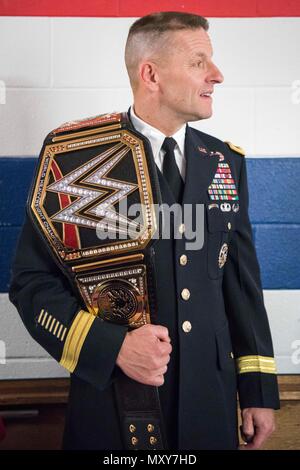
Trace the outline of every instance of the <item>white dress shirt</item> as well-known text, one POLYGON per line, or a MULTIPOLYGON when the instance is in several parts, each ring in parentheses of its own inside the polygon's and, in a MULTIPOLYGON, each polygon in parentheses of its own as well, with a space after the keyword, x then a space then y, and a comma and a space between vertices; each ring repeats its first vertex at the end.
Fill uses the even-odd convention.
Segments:
MULTIPOLYGON (((163 160, 165 153, 161 148, 162 145, 166 136, 159 130, 153 127, 141 119, 135 114, 133 106, 131 106, 130 111, 130 116, 132 123, 136 130, 148 138, 151 144, 153 154, 154 158, 156 164, 162 173, 163 160)), ((168 137, 172 137, 176 142, 177 144, 174 149, 175 159, 180 173, 184 182, 185 180, 186 167, 185 150, 185 145, 186 123, 173 135, 168 137)))

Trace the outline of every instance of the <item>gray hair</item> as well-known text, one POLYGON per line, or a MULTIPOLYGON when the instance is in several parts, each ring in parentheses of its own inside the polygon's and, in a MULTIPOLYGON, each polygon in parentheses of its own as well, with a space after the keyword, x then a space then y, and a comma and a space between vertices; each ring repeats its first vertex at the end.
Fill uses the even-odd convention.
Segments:
POLYGON ((138 66, 142 59, 154 57, 167 47, 171 32, 182 30, 193 30, 201 28, 207 31, 209 27, 207 19, 201 16, 189 13, 179 12, 158 12, 141 17, 133 23, 129 30, 125 48, 125 62, 131 85, 134 91, 138 82, 137 78, 138 66))

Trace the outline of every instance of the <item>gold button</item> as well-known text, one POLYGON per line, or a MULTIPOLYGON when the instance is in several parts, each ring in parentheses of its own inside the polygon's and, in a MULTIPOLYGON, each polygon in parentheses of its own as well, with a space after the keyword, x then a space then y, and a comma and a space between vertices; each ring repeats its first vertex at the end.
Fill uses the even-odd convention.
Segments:
POLYGON ((234 356, 233 352, 230 352, 230 356, 233 360, 234 356))
POLYGON ((153 432, 154 430, 154 425, 152 424, 148 424, 147 427, 148 432, 153 432))
POLYGON ((153 445, 157 443, 157 438, 153 436, 151 436, 150 439, 150 444, 153 445))
POLYGON ((190 293, 189 289, 185 288, 181 291, 181 295, 182 299, 187 301, 190 297, 190 293))
POLYGON ((228 230, 231 230, 231 223, 229 221, 228 223, 227 227, 228 225, 228 230))
POLYGON ((180 265, 185 266, 187 263, 187 257, 184 253, 183 255, 181 255, 179 259, 180 265))
POLYGON ((189 333, 191 331, 192 327, 191 323, 188 321, 184 321, 182 325, 182 328, 185 333, 189 333))
POLYGON ((183 234, 185 231, 185 224, 180 224, 178 229, 179 233, 183 234))
POLYGON ((132 445, 135 445, 133 446, 137 445, 138 441, 138 438, 134 437, 132 437, 131 440, 132 445))
POLYGON ((131 433, 134 433, 136 431, 136 427, 132 424, 130 424, 129 429, 131 433))

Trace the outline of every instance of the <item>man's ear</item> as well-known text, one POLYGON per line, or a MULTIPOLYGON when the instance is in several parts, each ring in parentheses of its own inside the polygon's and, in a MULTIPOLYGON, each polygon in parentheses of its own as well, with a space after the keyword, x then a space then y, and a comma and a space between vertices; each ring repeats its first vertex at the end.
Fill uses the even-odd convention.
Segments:
POLYGON ((140 66, 140 71, 139 69, 140 77, 140 78, 145 86, 153 91, 157 89, 159 81, 159 78, 156 64, 150 61, 144 61, 140 66))

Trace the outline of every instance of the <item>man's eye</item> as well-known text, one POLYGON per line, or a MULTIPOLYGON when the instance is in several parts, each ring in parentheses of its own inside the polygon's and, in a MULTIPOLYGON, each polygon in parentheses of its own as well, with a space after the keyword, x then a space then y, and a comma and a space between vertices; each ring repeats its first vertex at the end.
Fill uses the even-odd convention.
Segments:
POLYGON ((192 65, 193 67, 202 68, 204 63, 204 62, 203 60, 199 60, 199 61, 193 63, 192 65))

